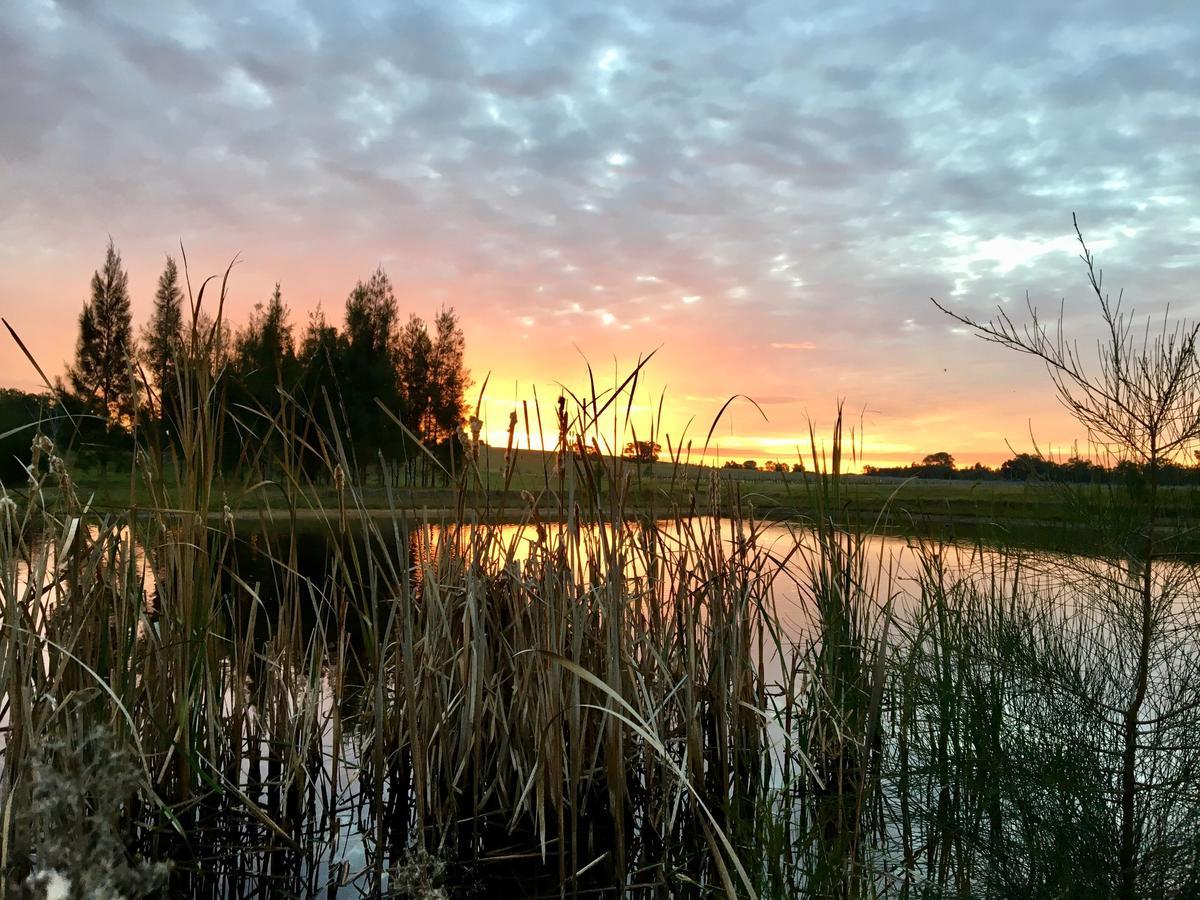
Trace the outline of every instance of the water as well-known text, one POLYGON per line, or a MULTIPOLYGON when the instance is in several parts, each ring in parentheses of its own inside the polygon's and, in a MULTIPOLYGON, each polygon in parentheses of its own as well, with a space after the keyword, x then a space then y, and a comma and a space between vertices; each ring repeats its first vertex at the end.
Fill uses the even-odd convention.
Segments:
MULTIPOLYGON (((290 679, 276 671, 269 636, 280 624, 282 598, 298 584, 329 585, 335 557, 327 537, 315 531, 297 534, 294 547, 279 534, 242 529, 229 552, 224 588, 231 595, 252 584, 258 608, 232 607, 233 634, 250 632, 254 651, 244 686, 230 678, 221 702, 226 716, 245 715, 244 749, 234 770, 208 776, 226 789, 184 807, 180 817, 189 832, 186 842, 159 834, 153 850, 178 861, 177 887, 194 895, 356 897, 389 887, 397 877, 418 882, 439 864, 411 854, 412 799, 395 786, 408 783, 408 772, 374 773, 367 746, 355 731, 358 712, 373 701, 354 686, 354 665, 331 666, 329 660, 364 647, 362 626, 341 622, 330 605, 302 604, 294 611, 305 634, 324 628, 332 638, 318 678, 299 668, 290 679), (301 759, 304 773, 285 771, 301 759), (350 631, 345 641, 337 640, 339 627, 350 631)), ((804 644, 815 636, 810 560, 817 542, 813 532, 771 524, 757 534, 757 547, 771 561, 769 595, 782 629, 782 644, 804 644)), ((555 895, 561 882, 551 849, 544 863, 529 834, 499 832, 481 840, 489 848, 487 865, 440 874, 462 892, 555 895)), ((471 529, 418 528, 403 538, 402 558, 416 569, 435 559, 445 542, 504 561, 518 573, 542 544, 534 526, 507 525, 489 529, 490 542, 480 549, 471 529)), ((918 576, 925 557, 903 538, 873 537, 859 588, 902 621, 919 596, 918 576)), ((138 598, 138 642, 158 640, 156 571, 151 557, 126 528, 110 537, 111 552, 96 564, 120 595, 138 598)), ((18 562, 10 589, 26 595, 31 577, 41 583, 35 627, 61 603, 59 559, 70 554, 61 540, 33 549, 34 564, 18 562)), ((1010 555, 975 548, 949 547, 940 550, 948 577, 1011 578, 1018 561, 1010 555)), ((577 582, 589 580, 588 559, 604 559, 613 540, 612 529, 591 528, 577 535, 568 564, 577 582)), ((1048 553, 1026 553, 1019 558, 1020 578, 1064 592, 1060 573, 1068 558, 1048 553)), ((750 644, 771 693, 785 684, 785 659, 769 640, 750 644)), ((681 533, 680 528, 706 527, 663 522, 658 527, 666 546, 697 544, 697 535, 681 533)), ((631 553, 622 575, 631 582, 648 578, 654 559, 631 553)), ((707 537, 733 548, 740 525, 723 519, 707 537)), ((606 849, 599 847, 592 873, 597 886, 612 876, 606 849)), ((780 754, 784 739, 777 723, 769 723, 765 752, 780 754)), ((1127 576, 1110 563, 1087 563, 1119 582, 1127 576)), ((547 524, 551 539, 566 526, 547 524)), ((101 536, 94 528, 86 533, 94 541, 101 536)), ((49 651, 41 662, 50 671, 49 651)), ((232 673, 232 661, 220 669, 232 673)))

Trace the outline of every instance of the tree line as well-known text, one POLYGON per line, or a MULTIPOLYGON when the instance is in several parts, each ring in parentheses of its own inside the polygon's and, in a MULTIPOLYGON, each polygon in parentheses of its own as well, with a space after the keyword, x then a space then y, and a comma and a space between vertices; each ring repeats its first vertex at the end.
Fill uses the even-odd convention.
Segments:
MULTIPOLYGON (((864 466, 862 474, 873 476, 953 480, 963 480, 1110 484, 1138 480, 1143 473, 1143 466, 1134 460, 1123 459, 1110 466, 1074 454, 1062 461, 1041 454, 1018 453, 995 467, 989 467, 977 462, 970 467, 958 468, 952 455, 943 451, 925 456, 921 461, 902 466, 886 467, 864 466)), ((1158 483, 1165 485, 1200 485, 1200 465, 1186 465, 1173 461, 1159 464, 1158 483)))
MULTIPOLYGON (((330 323, 319 305, 302 330, 296 330, 278 282, 267 300, 257 303, 243 327, 233 329, 219 311, 215 319, 191 306, 175 258, 168 256, 158 280, 150 316, 140 333, 135 335, 127 271, 111 238, 102 267, 93 274, 90 296, 80 312, 74 360, 43 403, 61 404, 71 413, 81 454, 107 466, 114 456, 131 451, 134 430, 146 429, 169 448, 181 410, 181 374, 177 369, 190 330, 212 336, 208 360, 223 387, 228 420, 219 454, 224 467, 251 465, 265 473, 285 449, 315 476, 324 468, 316 450, 318 433, 343 436, 360 479, 375 473, 396 483, 433 480, 430 456, 449 455, 465 417, 465 392, 471 381, 465 365, 465 338, 454 308, 442 308, 430 324, 414 313, 403 317, 388 275, 380 265, 367 279, 358 281, 346 299, 341 326, 330 323)), ((0 401, 0 406, 28 416, 31 396, 8 390, 0 401)))

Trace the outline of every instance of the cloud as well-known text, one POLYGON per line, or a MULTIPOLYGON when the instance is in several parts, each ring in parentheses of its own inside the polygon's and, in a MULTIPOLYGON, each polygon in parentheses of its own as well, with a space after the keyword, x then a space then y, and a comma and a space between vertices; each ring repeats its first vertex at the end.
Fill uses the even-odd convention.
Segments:
MULTIPOLYGON (((22 3, 0 22, 0 189, 7 200, 0 209, 0 305, 10 310, 34 294, 62 329, 70 322, 108 232, 121 244, 142 294, 152 290, 155 265, 180 236, 217 260, 243 250, 244 307, 278 278, 293 284, 293 309, 338 305, 353 282, 385 257, 402 296, 416 303, 453 303, 485 334, 524 319, 552 323, 565 344, 628 355, 658 345, 679 348, 669 379, 688 396, 790 395, 788 383, 817 378, 827 391, 904 413, 935 356, 963 369, 992 365, 970 342, 942 343, 945 329, 926 298, 937 295, 975 316, 1033 293, 1047 304, 1072 295, 1068 323, 1086 322, 1069 216, 1077 211, 1109 274, 1153 303, 1195 312, 1185 286, 1196 281, 1200 156, 1200 9, 1083 0, 1054 4, 1022 0, 988 12, 975 5, 785 2, 465 2, 389 5, 357 0, 334 6, 300 1, 143 3, 22 3)), ((1000 363, 969 382, 971 391, 1007 390, 1015 377, 1000 363)), ((47 331, 43 344, 61 359, 71 344, 47 331)), ((478 341, 478 366, 507 366, 478 341)), ((543 347, 547 367, 572 359, 543 347)))

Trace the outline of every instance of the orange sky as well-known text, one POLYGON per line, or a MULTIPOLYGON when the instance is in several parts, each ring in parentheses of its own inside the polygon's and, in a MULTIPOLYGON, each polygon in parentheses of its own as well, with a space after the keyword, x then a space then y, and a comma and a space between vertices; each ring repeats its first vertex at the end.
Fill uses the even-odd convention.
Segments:
MULTIPOLYGON (((486 435, 502 445, 510 411, 523 400, 541 399, 548 436, 560 382, 579 394, 587 392, 586 356, 603 391, 624 380, 640 355, 660 348, 644 371, 634 408, 634 428, 646 435, 664 389, 663 431, 675 443, 690 438, 699 449, 717 412, 734 392, 757 400, 767 419, 741 399, 728 408, 714 434, 711 451, 717 459, 795 459, 809 453, 808 420, 813 418, 820 438, 828 438, 839 397, 844 399, 849 423, 865 432, 865 461, 874 465, 905 464, 935 450, 948 450, 962 463, 996 464, 1009 456, 1006 440, 1018 450, 1031 450, 1030 425, 1043 447, 1067 448, 1075 432, 1048 390, 1049 384, 1035 365, 957 333, 927 301, 914 300, 915 339, 902 332, 861 342, 854 335, 821 328, 822 316, 802 314, 779 326, 740 322, 738 312, 712 308, 702 297, 689 303, 626 279, 619 302, 600 299, 576 312, 573 303, 544 313, 514 285, 496 284, 488 272, 441 281, 409 278, 397 258, 330 252, 337 269, 296 249, 297 256, 267 262, 247 253, 232 274, 229 310, 234 323, 243 322, 254 302, 268 297, 279 269, 286 268, 282 290, 298 333, 318 301, 332 321, 339 321, 344 298, 356 277, 365 277, 379 260, 389 266, 403 310, 430 316, 442 302, 461 309, 474 385, 467 395, 476 404, 485 375, 491 377, 481 401, 486 435), (618 320, 608 308, 634 309, 618 320)), ((72 351, 77 316, 102 245, 88 255, 82 240, 77 253, 49 249, 23 263, 20 286, 11 274, 0 276, 3 313, 51 377, 60 374, 72 351)), ((148 313, 157 274, 153 250, 123 245, 138 326, 148 313)), ((0 356, 0 382, 36 390, 39 378, 6 335, 7 348, 0 356)), ((221 269, 216 251, 198 241, 189 252, 194 277, 221 269)), ((602 293, 617 293, 622 279, 602 293)), ((525 445, 523 415, 518 433, 525 445)))
MULTIPOLYGON (((460 309, 476 384, 492 373, 484 408, 495 441, 517 397, 555 397, 557 380, 582 388, 585 356, 608 380, 657 347, 639 403, 667 388, 664 430, 700 439, 730 394, 754 396, 770 420, 738 403, 715 433, 721 458, 794 458, 812 417, 826 434, 839 398, 865 427, 867 462, 905 464, 937 450, 993 464, 1032 443, 1066 452, 1078 431, 1058 407, 1038 366, 963 335, 929 304, 933 295, 978 319, 1002 305, 1021 321, 1026 292, 1045 310, 1066 299, 1065 326, 1087 346, 1097 323, 1070 228, 1075 211, 1114 288, 1125 287, 1140 313, 1199 313, 1200 179, 1200 7, 1015 0, 1004 5, 788 2, 651 4, 606 0, 415 4, 193 3, 63 4, 47 0, 7 9, 0 36, 0 309, 52 375, 60 374, 73 349, 77 316, 111 233, 129 269, 136 319, 144 321, 164 254, 185 242, 196 276, 220 270, 235 252, 244 257, 233 278, 231 316, 239 323, 278 279, 299 328, 319 300, 334 322, 353 283, 383 263, 404 310, 431 316, 442 303, 460 309)), ((31 369, 6 337, 0 348, 0 384, 37 387, 31 369)))

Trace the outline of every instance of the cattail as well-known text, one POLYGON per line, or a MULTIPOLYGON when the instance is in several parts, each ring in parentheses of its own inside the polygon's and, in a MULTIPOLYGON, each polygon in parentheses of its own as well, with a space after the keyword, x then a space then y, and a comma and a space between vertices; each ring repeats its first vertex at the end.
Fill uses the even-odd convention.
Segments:
POLYGON ((50 438, 42 434, 38 434, 34 439, 32 443, 32 451, 31 460, 29 468, 29 481, 31 485, 37 485, 37 480, 36 473, 39 467, 42 455, 44 454, 49 455, 53 453, 54 445, 50 438))
POLYGON ((511 458, 515 432, 518 418, 515 409, 510 414, 506 450, 504 459, 505 467, 508 467, 511 458))
POLYGON ((478 458, 478 452, 480 435, 483 424, 481 420, 476 416, 472 416, 469 420, 469 424, 471 433, 471 453, 474 458, 478 458))
POLYGON ((560 395, 557 402, 558 438, 558 450, 556 457, 554 471, 556 477, 561 478, 565 472, 565 457, 568 450, 568 419, 566 409, 566 396, 560 395))
POLYGON ((150 463, 150 459, 144 449, 139 447, 136 451, 135 456, 135 460, 139 470, 147 480, 152 480, 153 474, 153 468, 150 463))

